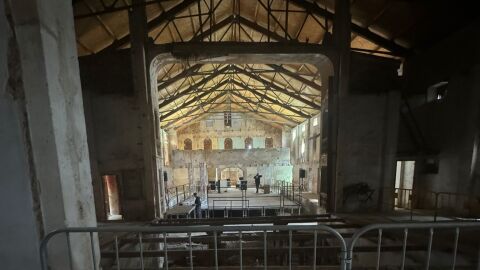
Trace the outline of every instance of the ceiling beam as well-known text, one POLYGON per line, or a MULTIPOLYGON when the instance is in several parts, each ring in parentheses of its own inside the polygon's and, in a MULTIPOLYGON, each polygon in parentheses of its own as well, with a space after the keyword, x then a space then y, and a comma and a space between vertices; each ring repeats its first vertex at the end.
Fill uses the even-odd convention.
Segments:
POLYGON ((162 83, 158 85, 158 89, 162 89, 167 87, 181 79, 182 79, 189 76, 194 76, 197 71, 204 65, 202 64, 196 64, 182 71, 182 72, 171 78, 164 80, 158 81, 162 83))
MULTIPOLYGON (((195 112, 201 109, 204 105, 208 105, 209 102, 211 102, 213 102, 226 95, 226 93, 221 93, 211 99, 207 102, 203 102, 199 104, 198 105, 198 106, 188 111, 185 115, 185 117, 182 117, 172 121, 169 122, 165 125, 161 127, 163 128, 167 128, 178 122, 187 118, 195 112)), ((210 108, 205 112, 207 112, 212 108, 210 108)), ((217 105, 217 107, 219 106, 221 105, 217 105)), ((160 121, 162 122, 162 118, 160 121)))
POLYGON ((322 86, 314 82, 304 78, 296 73, 289 70, 280 65, 274 64, 268 64, 268 66, 278 72, 286 75, 320 92, 322 92, 322 86))
POLYGON ((172 110, 166 113, 161 115, 161 119, 167 118, 177 112, 189 106, 195 102, 208 95, 209 94, 214 92, 221 87, 227 84, 228 82, 226 79, 219 84, 215 85, 216 86, 210 89, 211 90, 206 91, 195 97, 194 97, 187 101, 183 103, 179 106, 172 110))
POLYGON ((305 98, 300 95, 282 88, 264 79, 259 76, 252 73, 244 70, 234 65, 233 69, 234 69, 239 73, 243 74, 263 84, 268 88, 280 92, 289 96, 315 109, 320 109, 321 107, 320 105, 312 101, 305 98))
MULTIPOLYGON (((275 111, 270 108, 267 107, 260 103, 259 103, 257 105, 264 110, 265 110, 282 118, 288 121, 296 124, 296 125, 300 123, 300 121, 298 121, 286 116, 275 111)), ((247 102, 251 102, 252 104, 256 103, 250 99, 235 92, 232 92, 232 96, 233 95, 247 102)))
POLYGON ((195 41, 201 41, 205 38, 216 32, 220 30, 224 27, 228 25, 234 21, 234 16, 232 15, 215 24, 208 29, 204 31, 198 35, 195 36, 190 39, 190 42, 195 41))
POLYGON ((192 92, 199 87, 204 84, 213 79, 224 72, 230 67, 226 66, 224 68, 216 70, 211 74, 205 77, 201 80, 198 82, 190 86, 186 89, 183 91, 169 97, 159 104, 159 108, 162 108, 167 105, 179 98, 192 92))
MULTIPOLYGON (((161 13, 161 14, 147 23, 147 29, 149 32, 162 24, 171 20, 178 14, 182 12, 195 3, 200 0, 183 0, 183 1, 170 9, 161 13)), ((107 46, 104 50, 109 50, 116 49, 125 45, 129 43, 131 38, 129 32, 123 37, 114 41, 111 45, 107 46)))
MULTIPOLYGON (((371 31, 367 28, 362 27, 352 22, 351 23, 351 30, 358 35, 390 51, 395 53, 400 56, 405 56, 410 53, 410 50, 397 44, 392 40, 383 37, 371 31)), ((290 0, 290 2, 297 6, 305 9, 314 14, 327 19, 333 21, 335 15, 327 10, 321 8, 317 5, 311 2, 303 0, 290 0)))
POLYGON ((280 121, 281 120, 273 121, 268 117, 267 117, 260 113, 252 110, 246 106, 243 105, 237 102, 231 102, 238 106, 250 112, 248 113, 247 111, 246 114, 250 114, 255 118, 260 121, 265 123, 276 127, 282 129, 282 126, 278 124, 288 125, 286 126, 292 127, 296 126, 296 123, 293 123, 286 120, 285 119, 280 121))
POLYGON ((309 118, 311 116, 307 114, 306 114, 287 105, 282 103, 277 100, 257 91, 251 88, 247 85, 234 81, 233 83, 238 86, 243 88, 248 91, 256 95, 277 105, 298 115, 305 118, 309 118))

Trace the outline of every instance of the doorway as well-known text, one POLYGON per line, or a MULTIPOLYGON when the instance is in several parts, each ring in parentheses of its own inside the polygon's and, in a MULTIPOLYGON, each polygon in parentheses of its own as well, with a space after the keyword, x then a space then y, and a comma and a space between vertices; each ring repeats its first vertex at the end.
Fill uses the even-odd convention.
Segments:
POLYGON ((102 177, 104 188, 104 197, 106 208, 106 214, 107 220, 120 220, 123 218, 121 212, 120 196, 119 187, 119 183, 117 175, 103 175, 102 177))
POLYGON ((395 200, 394 205, 398 208, 407 208, 411 207, 411 202, 413 190, 413 186, 415 166, 415 160, 405 160, 403 161, 397 161, 396 167, 395 190, 395 200))
POLYGON ((226 179, 226 180, 230 179, 230 186, 236 186, 237 182, 239 181, 240 177, 243 177, 243 171, 239 168, 226 168, 221 170, 221 178, 219 179, 226 179))

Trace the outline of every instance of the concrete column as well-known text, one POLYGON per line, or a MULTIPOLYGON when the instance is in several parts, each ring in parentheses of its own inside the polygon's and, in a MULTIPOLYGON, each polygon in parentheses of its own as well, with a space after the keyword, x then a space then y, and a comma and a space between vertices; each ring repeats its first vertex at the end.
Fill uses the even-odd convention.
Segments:
MULTIPOLYGON (((2 269, 39 269, 39 241, 46 233, 59 228, 79 226, 96 226, 95 212, 88 149, 73 22, 73 14, 71 2, 58 0, 47 1, 31 0, 7 2, 0 0, 0 150, 0 210, 2 217, 0 232, 0 260, 2 269), (12 20, 6 20, 5 10, 12 16, 12 20)), ((74 269, 85 269, 86 265, 92 265, 92 256, 89 237, 77 236, 71 237, 72 261, 74 269)), ((68 253, 65 237, 59 237, 49 245, 50 269, 69 269, 68 253)), ((98 246, 94 251, 99 259, 98 246)))
POLYGON ((164 192, 163 181, 160 181, 158 174, 161 165, 158 161, 159 157, 157 151, 157 139, 155 127, 154 98, 149 86, 149 72, 147 72, 146 53, 147 34, 146 23, 146 14, 145 7, 142 0, 135 0, 133 9, 129 13, 130 30, 131 36, 132 68, 134 87, 140 109, 142 113, 142 118, 141 122, 144 165, 144 192, 145 192, 147 219, 152 219, 155 217, 161 217, 162 213, 165 208, 164 197, 157 198, 159 193, 155 191, 160 189, 160 193, 164 192))
POLYGON ((393 203, 393 194, 395 186, 396 161, 398 137, 399 121, 400 103, 401 99, 399 91, 389 91, 386 96, 387 101, 385 107, 384 137, 382 148, 381 181, 379 184, 378 209, 381 210, 389 210, 389 208, 393 203))
POLYGON ((333 40, 337 53, 335 59, 333 59, 334 71, 334 76, 333 81, 330 85, 328 93, 329 103, 329 114, 328 159, 327 176, 329 183, 329 197, 327 207, 327 211, 331 212, 335 212, 337 208, 337 204, 342 202, 342 198, 343 184, 338 176, 337 151, 337 140, 339 129, 341 126, 340 121, 341 117, 340 114, 341 98, 347 96, 349 87, 350 57, 351 30, 350 27, 351 22, 350 5, 350 0, 335 0, 335 13, 333 29, 333 40))

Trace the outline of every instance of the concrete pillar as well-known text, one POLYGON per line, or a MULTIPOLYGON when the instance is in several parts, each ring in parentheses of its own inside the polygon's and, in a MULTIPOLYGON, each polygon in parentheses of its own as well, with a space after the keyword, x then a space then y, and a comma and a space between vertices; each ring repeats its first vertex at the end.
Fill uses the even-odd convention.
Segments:
MULTIPOLYGON (((80 82, 71 2, 58 0, 47 1, 31 0, 7 2, 0 0, 0 150, 0 211, 2 215, 0 226, 0 260, 2 269, 39 269, 39 241, 47 233, 58 228, 82 226, 96 226, 95 212, 82 97, 80 82), (6 20, 5 10, 12 16, 12 20, 6 20)), ((92 256, 89 237, 77 236, 71 238, 72 256, 74 269, 85 269, 86 265, 92 265, 92 256)), ((50 269, 69 269, 69 265, 66 241, 65 237, 59 237, 49 245, 50 269)), ((94 238, 96 256, 98 258, 98 247, 94 238)))
POLYGON ((165 205, 164 196, 158 194, 164 194, 164 184, 158 175, 159 170, 162 166, 157 151, 157 139, 155 125, 155 111, 156 98, 153 94, 149 86, 150 79, 147 71, 146 54, 147 33, 146 24, 146 16, 145 5, 142 5, 143 0, 135 0, 133 9, 129 13, 130 30, 131 36, 132 68, 134 87, 142 117, 141 123, 144 164, 144 188, 146 203, 147 220, 156 217, 161 217, 165 209, 165 205))
POLYGON ((386 93, 385 114, 385 118, 383 135, 384 134, 382 149, 382 162, 381 166, 382 172, 381 183, 379 183, 378 210, 390 210, 391 205, 393 205, 393 196, 395 185, 396 162, 398 138, 399 120, 400 105, 401 97, 399 91, 390 91, 386 93))
POLYGON ((329 190, 327 207, 327 211, 331 212, 335 212, 337 208, 337 204, 342 202, 342 193, 343 185, 340 181, 338 176, 337 163, 337 139, 340 126, 340 114, 341 98, 347 96, 349 87, 350 57, 351 29, 350 28, 351 21, 350 8, 350 0, 335 0, 335 13, 333 29, 333 39, 334 45, 337 51, 335 58, 333 59, 334 73, 333 81, 329 83, 328 99, 329 103, 329 122, 327 178, 329 183, 329 190))

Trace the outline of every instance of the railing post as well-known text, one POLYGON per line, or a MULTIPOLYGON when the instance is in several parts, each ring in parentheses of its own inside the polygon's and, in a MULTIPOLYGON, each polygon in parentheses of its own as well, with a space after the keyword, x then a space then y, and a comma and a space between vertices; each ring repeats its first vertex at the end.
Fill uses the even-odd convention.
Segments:
POLYGON ((437 217, 438 203, 439 193, 435 192, 434 195, 435 193, 435 199, 434 214, 434 219, 435 223, 437 221, 437 217))
POLYGON ((178 189, 178 186, 175 187, 176 195, 176 203, 178 206, 179 202, 178 189))

